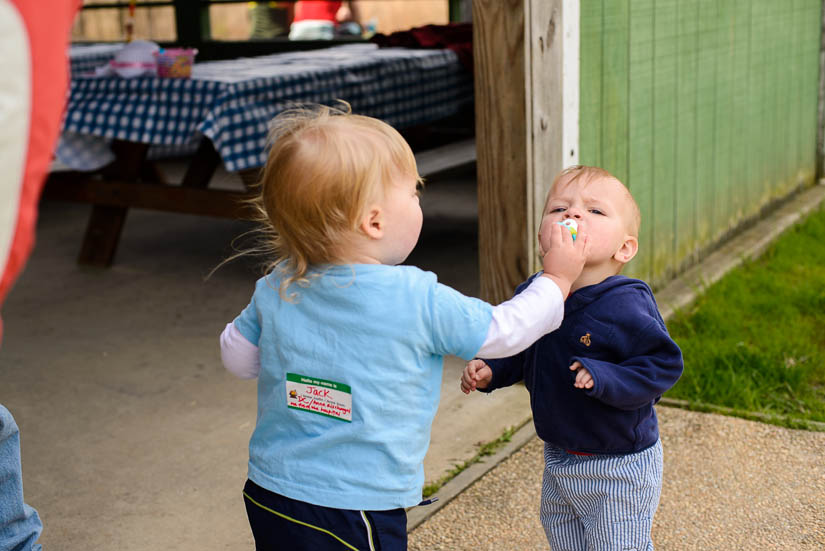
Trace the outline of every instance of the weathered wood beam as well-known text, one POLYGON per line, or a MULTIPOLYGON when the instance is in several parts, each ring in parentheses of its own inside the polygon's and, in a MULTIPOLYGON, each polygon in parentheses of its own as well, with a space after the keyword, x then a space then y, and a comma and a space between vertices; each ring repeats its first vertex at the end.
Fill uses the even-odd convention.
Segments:
POLYGON ((524 3, 530 0, 473 0, 473 43, 475 90, 479 239, 480 297, 495 304, 510 297, 515 287, 527 275, 530 263, 527 248, 528 235, 525 217, 527 212, 527 137, 525 105, 524 3))
POLYGON ((43 199, 90 203, 104 209, 119 208, 141 208, 161 211, 229 218, 249 218, 252 211, 244 202, 252 196, 243 192, 176 186, 161 185, 154 183, 91 179, 79 172, 53 173, 49 178, 43 192, 43 199))
POLYGON ((528 253, 530 274, 542 268, 537 253, 537 238, 546 195, 555 177, 562 169, 578 163, 579 101, 579 0, 525 0, 526 109, 527 149, 528 253))
POLYGON ((546 192, 558 171, 578 160, 578 2, 574 0, 474 0, 473 5, 477 160, 479 211, 479 253, 481 297, 495 304, 510 297, 515 286, 540 266, 536 255, 538 226, 546 192))

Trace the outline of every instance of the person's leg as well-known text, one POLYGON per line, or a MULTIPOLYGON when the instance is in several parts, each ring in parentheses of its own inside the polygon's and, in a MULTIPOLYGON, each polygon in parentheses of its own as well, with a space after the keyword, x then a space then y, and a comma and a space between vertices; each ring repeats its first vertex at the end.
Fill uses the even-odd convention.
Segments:
POLYGON ((0 549, 15 551, 41 551, 41 545, 35 543, 42 530, 42 524, 36 511, 25 503, 23 496, 19 430, 10 412, 0 403, 0 549))
POLYGON ((542 491, 540 511, 540 519, 549 543, 553 551, 586 551, 586 544, 584 536, 584 528, 571 503, 563 494, 556 480, 556 471, 563 468, 568 461, 567 453, 560 449, 545 443, 544 455, 545 463, 542 485, 542 491))
POLYGON ((407 515, 405 509, 400 508, 398 509, 383 511, 364 511, 365 515, 373 529, 373 534, 374 546, 376 551, 407 551, 407 515))
POLYGON ((652 521, 659 502, 662 479, 662 452, 661 441, 637 454, 605 456, 573 456, 574 466, 568 470, 566 480, 559 482, 563 492, 569 492, 574 498, 574 505, 583 523, 588 551, 653 551, 653 545, 651 537, 652 521))
POLYGON ((258 551, 285 550, 296 551, 341 550, 388 551, 407 551, 406 516, 404 509, 384 511, 363 511, 338 509, 319 506, 281 496, 263 488, 248 480, 243 493, 248 517, 258 551))
POLYGON ((289 23, 287 11, 287 7, 281 6, 272 6, 272 2, 249 2, 249 15, 251 23, 250 39, 265 39, 288 35, 289 31, 289 23))

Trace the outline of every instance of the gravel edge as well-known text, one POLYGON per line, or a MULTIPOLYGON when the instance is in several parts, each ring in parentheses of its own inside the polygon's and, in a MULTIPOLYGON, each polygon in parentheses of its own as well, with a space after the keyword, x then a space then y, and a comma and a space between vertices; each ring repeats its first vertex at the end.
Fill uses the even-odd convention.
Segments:
POLYGON ((407 532, 409 533, 449 503, 461 493, 470 487, 483 476, 503 461, 519 450, 537 436, 531 417, 513 435, 510 440, 491 456, 482 459, 478 462, 473 464, 444 484, 434 495, 438 500, 428 505, 413 507, 407 511, 407 532))

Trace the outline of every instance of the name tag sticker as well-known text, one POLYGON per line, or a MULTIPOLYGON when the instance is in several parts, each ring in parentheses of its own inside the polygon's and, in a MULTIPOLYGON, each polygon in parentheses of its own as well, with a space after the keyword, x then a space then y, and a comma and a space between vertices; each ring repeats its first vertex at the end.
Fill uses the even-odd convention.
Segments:
POLYGON ((291 373, 287 373, 286 388, 286 396, 288 408, 302 410, 346 422, 352 422, 352 398, 351 387, 345 384, 291 373))

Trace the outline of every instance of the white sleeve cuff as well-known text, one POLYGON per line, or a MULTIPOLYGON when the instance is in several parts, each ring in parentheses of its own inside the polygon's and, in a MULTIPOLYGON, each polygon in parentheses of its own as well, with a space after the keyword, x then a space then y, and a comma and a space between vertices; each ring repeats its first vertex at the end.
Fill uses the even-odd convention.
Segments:
POLYGON ((260 370, 259 348, 247 340, 230 321, 220 336, 221 357, 224 367, 230 372, 241 379, 252 379, 258 377, 260 370))
POLYGON ((493 307, 493 315, 487 336, 477 356, 484 358, 495 358, 511 356, 524 350, 541 337, 559 327, 564 316, 564 298, 558 286, 550 279, 540 275, 535 278, 526 289, 509 300, 493 307))

